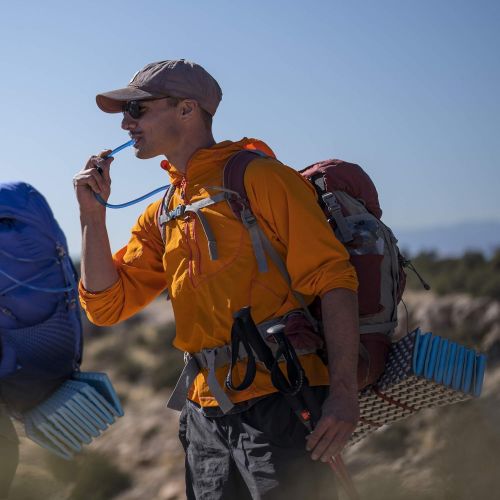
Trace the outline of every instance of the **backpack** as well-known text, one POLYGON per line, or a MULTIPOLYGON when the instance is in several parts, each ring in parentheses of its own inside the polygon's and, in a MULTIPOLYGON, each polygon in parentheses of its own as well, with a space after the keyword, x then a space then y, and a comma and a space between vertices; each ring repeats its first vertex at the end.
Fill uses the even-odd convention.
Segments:
POLYGON ((19 417, 42 402, 78 369, 82 359, 82 329, 77 289, 77 274, 69 256, 65 237, 44 197, 32 186, 23 182, 0 183, 0 403, 4 404, 11 415, 19 417))
MULTIPOLYGON (((404 266, 408 263, 400 253, 394 233, 381 220, 382 213, 376 188, 369 176, 359 165, 336 159, 331 159, 312 164, 299 172, 315 187, 319 204, 336 236, 349 252, 351 263, 357 272, 360 336, 360 360, 358 368, 358 385, 362 388, 376 381, 383 371, 397 322, 397 309, 402 297, 406 281, 404 266)), ((247 166, 257 155, 264 156, 259 151, 241 151, 231 157, 224 169, 224 189, 234 192, 238 195, 228 200, 235 216, 239 219, 249 219, 253 216, 244 185, 244 176, 247 166)), ((320 300, 315 300, 309 308, 313 318, 321 320, 320 300)), ((285 267, 281 274, 289 281, 285 267)), ((265 250, 270 254, 269 247, 265 244, 265 250)), ((327 361, 323 352, 323 361, 327 361)), ((271 258, 276 262, 276 256, 271 258)))
MULTIPOLYGON (((356 271, 359 283, 358 292, 360 335, 360 357, 358 369, 358 384, 360 389, 376 381, 383 371, 397 322, 397 306, 400 301, 404 290, 406 279, 404 268, 408 263, 401 254, 392 231, 380 220, 382 213, 379 203, 377 190, 370 178, 360 166, 340 160, 333 159, 316 163, 299 172, 314 185, 318 197, 318 201, 333 231, 349 252, 350 260, 356 271)), ((290 279, 284 261, 275 250, 259 226, 251 208, 244 186, 244 176, 248 164, 257 157, 268 157, 260 150, 243 150, 234 154, 224 167, 222 193, 188 206, 180 205, 169 212, 169 205, 176 187, 172 185, 165 195, 160 206, 157 223, 164 241, 166 223, 188 211, 193 212, 199 219, 207 236, 211 257, 216 257, 213 235, 199 209, 226 199, 236 217, 248 229, 260 273, 267 270, 267 254, 290 286, 290 279)), ((291 290, 304 311, 307 322, 321 330, 321 312, 319 298, 307 307, 302 296, 291 290)), ((296 322, 296 328, 303 331, 308 329, 299 318, 294 317, 289 320, 296 322)), ((317 349, 318 353, 326 364, 326 349, 317 349)))

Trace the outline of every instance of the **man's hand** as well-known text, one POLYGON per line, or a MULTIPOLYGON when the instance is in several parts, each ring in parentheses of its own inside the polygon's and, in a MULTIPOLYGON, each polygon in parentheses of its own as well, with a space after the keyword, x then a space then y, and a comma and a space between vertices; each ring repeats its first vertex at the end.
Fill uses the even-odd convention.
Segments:
POLYGON ((307 437, 307 450, 312 452, 311 455, 313 460, 320 460, 324 462, 330 461, 332 457, 340 453, 347 443, 359 420, 359 405, 357 388, 351 391, 346 391, 342 394, 336 393, 329 396, 322 405, 322 416, 313 432, 307 437))
POLYGON ((73 178, 73 183, 78 202, 82 213, 86 213, 104 209, 95 198, 94 193, 99 194, 106 202, 109 197, 111 184, 110 171, 110 166, 113 159, 112 157, 105 159, 104 157, 112 151, 110 149, 102 152, 97 156, 91 156, 83 169, 76 174, 73 178))
POLYGON ((102 151, 99 156, 91 156, 84 168, 74 176, 73 182, 80 209, 80 219, 82 230, 81 280, 85 289, 91 292, 98 292, 106 289, 113 285, 119 278, 118 274, 113 262, 105 220, 106 210, 96 199, 94 193, 99 194, 106 202, 109 197, 111 181, 110 174, 110 166, 113 158, 104 158, 111 150, 102 151))
POLYGON ((359 409, 357 379, 357 372, 359 340, 357 293, 351 290, 338 288, 328 291, 322 298, 322 316, 324 328, 324 334, 328 355, 328 366, 330 378, 330 394, 323 404, 321 418, 307 441, 307 449, 312 452, 312 458, 327 462, 334 456, 340 453, 349 439, 357 424, 359 417, 359 409))

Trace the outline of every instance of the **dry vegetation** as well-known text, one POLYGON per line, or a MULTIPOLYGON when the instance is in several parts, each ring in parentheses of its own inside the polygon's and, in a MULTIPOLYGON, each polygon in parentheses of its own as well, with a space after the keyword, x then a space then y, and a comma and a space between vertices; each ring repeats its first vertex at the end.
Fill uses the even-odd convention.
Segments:
MULTIPOLYGON (((84 369, 105 371, 109 373, 124 403, 125 415, 98 439, 73 463, 55 458, 23 437, 21 428, 21 462, 9 500, 109 500, 160 500, 184 498, 183 454, 176 436, 178 415, 165 407, 170 387, 182 366, 182 355, 169 347, 175 330, 169 306, 162 298, 137 317, 113 328, 101 329, 86 324, 86 341, 84 369)), ((427 411, 377 432, 348 451, 346 458, 362 497, 371 500, 442 500, 494 499, 500 489, 500 476, 497 472, 500 455, 500 433, 498 425, 500 414, 500 371, 497 364, 500 359, 500 303, 494 300, 459 296, 439 296, 409 292, 405 295, 409 311, 408 324, 410 329, 419 324, 424 328, 488 351, 490 356, 484 396, 478 400, 439 409, 427 411)), ((406 329, 406 318, 402 315, 401 327, 406 329)))

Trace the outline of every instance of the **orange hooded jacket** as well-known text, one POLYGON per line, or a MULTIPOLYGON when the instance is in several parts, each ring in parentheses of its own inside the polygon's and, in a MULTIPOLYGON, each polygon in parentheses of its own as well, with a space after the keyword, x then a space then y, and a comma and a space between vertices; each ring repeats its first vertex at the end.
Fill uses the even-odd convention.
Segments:
MULTIPOLYGON (((130 317, 168 288, 176 320, 176 336, 173 343, 178 349, 192 353, 229 343, 233 313, 245 306, 251 306, 253 319, 258 323, 280 316, 299 306, 277 268, 269 261, 269 272, 259 273, 248 232, 241 222, 235 218, 228 203, 224 201, 204 208, 203 212, 215 236, 219 259, 210 261, 207 241, 198 219, 192 214, 168 222, 166 230, 166 245, 164 245, 157 222, 160 200, 151 204, 139 218, 133 229, 129 243, 113 256, 120 280, 106 290, 95 293, 87 292, 80 283, 81 303, 91 321, 99 325, 111 325, 130 317)), ((285 261, 294 289, 305 297, 308 302, 334 288, 357 289, 357 278, 346 250, 334 235, 317 203, 314 189, 299 173, 271 158, 259 158, 252 161, 246 171, 244 183, 252 209, 261 227, 285 261)), ((196 152, 189 161, 186 176, 181 175, 166 159, 162 163, 176 188, 170 210, 180 204, 188 204, 219 193, 213 186, 221 186, 223 167, 232 154, 244 148, 261 150, 274 157, 272 152, 263 142, 245 138, 237 142, 226 141, 196 152)), ((217 369, 217 378, 233 403, 276 392, 266 369, 259 365, 254 383, 246 390, 236 393, 226 390, 224 383, 227 367, 217 369)), ((328 369, 314 353, 301 358, 311 385, 328 385, 328 369)), ((206 383, 206 371, 202 371, 195 380, 188 397, 202 406, 218 406, 206 383)), ((240 376, 244 373, 244 366, 237 366, 240 376)))

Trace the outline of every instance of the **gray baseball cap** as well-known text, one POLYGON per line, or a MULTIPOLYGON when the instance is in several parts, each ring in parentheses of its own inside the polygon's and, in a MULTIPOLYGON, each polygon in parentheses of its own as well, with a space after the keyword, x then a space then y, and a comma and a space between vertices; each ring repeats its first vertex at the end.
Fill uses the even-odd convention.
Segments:
POLYGON ((136 73, 126 87, 97 95, 96 100, 98 107, 103 111, 109 113, 117 113, 122 111, 122 107, 127 101, 136 100, 146 100, 171 96, 176 97, 188 98, 196 100, 202 108, 213 116, 222 98, 222 91, 216 80, 202 67, 198 64, 181 59, 182 60, 168 60, 148 64, 136 73))

